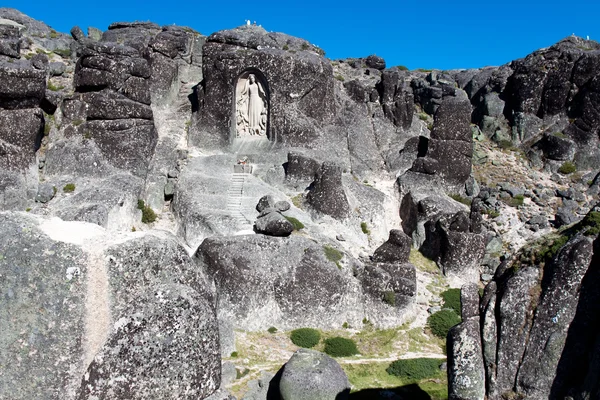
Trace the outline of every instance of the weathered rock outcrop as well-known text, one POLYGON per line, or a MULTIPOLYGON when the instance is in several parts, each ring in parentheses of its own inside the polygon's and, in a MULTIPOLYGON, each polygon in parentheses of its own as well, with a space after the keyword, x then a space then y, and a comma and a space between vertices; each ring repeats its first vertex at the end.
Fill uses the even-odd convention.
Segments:
POLYGON ((334 359, 327 355, 314 350, 306 349, 300 349, 294 353, 290 359, 283 368, 279 385, 280 392, 282 400, 342 400, 347 399, 350 391, 350 384, 343 370, 340 366, 334 359))
MULTIPOLYGON (((287 238, 279 238, 260 235, 253 236, 213 237, 204 240, 196 255, 215 282, 219 296, 219 318, 230 320, 235 328, 255 330, 261 330, 273 326, 289 329, 305 326, 328 328, 341 326, 344 322, 360 324, 364 316, 365 299, 359 282, 348 267, 330 260, 332 250, 300 236, 293 235, 287 238)), ((398 308, 388 307, 370 308, 369 320, 378 325, 390 325, 403 315, 398 311, 407 304, 398 299, 398 308)), ((410 287, 415 288, 414 265, 411 273, 403 274, 410 287)), ((401 283, 403 279, 396 270, 391 272, 391 280, 401 283)), ((408 295, 410 290, 397 288, 398 294, 408 295)), ((380 295, 376 300, 380 305, 383 299, 380 295)))
POLYGON ((213 294, 206 280, 174 237, 166 234, 134 234, 110 237, 100 226, 79 222, 68 222, 20 213, 2 212, 0 216, 4 232, 0 236, 0 264, 3 274, 0 320, 3 330, 0 357, 0 397, 14 399, 48 398, 83 399, 100 397, 123 398, 149 398, 158 393, 160 398, 202 398, 213 392, 220 383, 220 354, 213 294))
POLYGON ((307 196, 308 203, 318 211, 338 219, 346 218, 349 215, 350 209, 342 181, 342 168, 336 165, 329 163, 324 163, 316 174, 315 179, 307 196))
POLYGON ((474 283, 461 287, 462 322, 450 329, 447 339, 448 359, 448 364, 447 368, 448 376, 449 399, 458 400, 483 400, 486 394, 485 377, 481 339, 478 306, 479 300, 478 289, 474 283))
MULTIPOLYGON (((520 255, 500 266, 493 281, 487 286, 480 304, 482 350, 486 373, 486 396, 491 399, 500 399, 510 395, 522 396, 526 398, 562 398, 569 396, 585 398, 599 389, 591 376, 597 376, 597 367, 595 359, 597 338, 598 311, 596 286, 600 283, 600 276, 598 272, 600 243, 598 237, 584 236, 586 222, 563 234, 571 236, 570 240, 549 259, 546 247, 538 248, 535 258, 520 255)), ((480 352, 469 355, 449 346, 451 358, 458 357, 464 362, 480 363, 480 352)), ((458 327, 453 333, 458 336, 458 327)))

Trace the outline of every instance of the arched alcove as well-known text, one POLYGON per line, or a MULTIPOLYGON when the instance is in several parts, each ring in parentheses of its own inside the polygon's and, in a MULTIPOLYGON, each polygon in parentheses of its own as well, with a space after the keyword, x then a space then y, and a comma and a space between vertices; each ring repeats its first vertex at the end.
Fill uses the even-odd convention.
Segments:
POLYGON ((249 68, 240 74, 235 81, 234 86, 233 119, 232 117, 231 135, 232 141, 242 138, 260 141, 263 140, 268 141, 270 137, 270 93, 268 83, 263 73, 259 70, 255 68, 249 68))

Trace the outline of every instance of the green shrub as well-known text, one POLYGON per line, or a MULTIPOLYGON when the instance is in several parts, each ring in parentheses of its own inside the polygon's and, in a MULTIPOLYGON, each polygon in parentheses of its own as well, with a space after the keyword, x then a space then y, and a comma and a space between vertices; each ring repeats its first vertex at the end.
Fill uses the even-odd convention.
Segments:
POLYGON ((333 247, 329 245, 324 245, 323 248, 326 257, 329 261, 334 262, 341 270, 341 266, 339 263, 343 256, 341 252, 333 247))
POLYGON ((418 118, 423 121, 427 121, 428 119, 428 114, 424 113, 426 112, 421 112, 420 114, 419 112, 418 118))
POLYGON ((56 49, 52 52, 62 57, 63 58, 69 58, 71 55, 71 50, 69 49, 56 49))
POLYGON ((455 311, 457 315, 461 316, 461 290, 457 288, 452 288, 440 293, 443 300, 443 304, 444 308, 451 309, 455 311))
POLYGON ((333 357, 345 357, 354 355, 359 353, 356 344, 353 340, 341 337, 334 337, 325 340, 324 344, 324 352, 329 355, 333 357))
POLYGON ((342 328, 347 329, 349 328, 349 326, 348 322, 345 322, 342 324, 342 328))
POLYGON ((577 171, 576 165, 571 162, 567 161, 568 162, 563 163, 558 170, 559 173, 566 175, 567 175, 577 171))
POLYGON ((433 314, 429 317, 427 321, 429 326, 431 330, 434 335, 439 337, 445 339, 450 328, 460 323, 461 319, 460 318, 455 311, 451 310, 444 309, 433 314))
POLYGON ((276 333, 278 331, 277 328, 273 327, 269 327, 271 328, 268 328, 268 332, 272 334, 276 333))
POLYGON ((156 221, 157 217, 156 213, 152 210, 152 208, 148 206, 144 206, 142 210, 142 222, 145 223, 151 223, 156 221))
POLYGON ((321 336, 319 331, 315 329, 311 328, 299 328, 291 332, 290 337, 291 341, 297 346, 307 348, 311 348, 318 344, 320 340, 321 336))
POLYGON ((407 67, 403 65, 401 65, 397 66, 398 69, 402 71, 407 71, 408 69, 407 67))
POLYGON ((283 216, 291 223, 293 224, 294 230, 300 230, 304 228, 305 227, 304 224, 297 219, 293 217, 287 216, 283 216))
POLYGON ((336 74, 335 76, 335 80, 336 79, 341 82, 344 82, 345 80, 345 78, 340 74, 336 74))
POLYGON ((431 358, 415 358, 411 359, 403 359, 392 362, 386 370, 387 373, 391 375, 416 381, 435 377, 441 374, 440 367, 444 360, 431 358))
POLYGON ((580 223, 582 229, 587 228, 585 235, 590 236, 595 236, 600 234, 600 212, 593 211, 588 213, 580 223))
POLYGON ((139 210, 143 210, 145 206, 145 204, 144 200, 139 199, 137 203, 137 207, 139 210))
POLYGON ((383 294, 383 301, 388 304, 392 306, 395 306, 396 300, 394 291, 385 291, 383 294))
POLYGON ((367 235, 369 235, 371 233, 366 222, 361 222, 360 226, 363 233, 367 235))
POLYGON ((74 192, 75 188, 76 188, 75 184, 71 183, 67 183, 63 188, 63 192, 67 193, 71 193, 74 192))
POLYGON ((239 352, 235 351, 231 353, 230 356, 230 357, 234 358, 238 357, 238 353, 239 352))
POLYGON ((448 196, 450 197, 454 200, 461 203, 466 205, 470 207, 472 203, 472 200, 468 198, 464 197, 459 194, 450 194, 448 196))

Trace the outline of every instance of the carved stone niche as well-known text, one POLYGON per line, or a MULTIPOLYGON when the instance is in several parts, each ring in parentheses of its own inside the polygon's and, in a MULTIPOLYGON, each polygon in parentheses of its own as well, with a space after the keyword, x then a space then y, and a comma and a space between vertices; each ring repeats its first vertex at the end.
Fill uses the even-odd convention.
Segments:
POLYGON ((235 86, 235 92, 233 134, 233 138, 246 138, 263 139, 268 140, 269 136, 269 111, 270 107, 269 98, 269 90, 267 82, 264 76, 259 70, 252 69, 245 71, 238 76, 235 86))

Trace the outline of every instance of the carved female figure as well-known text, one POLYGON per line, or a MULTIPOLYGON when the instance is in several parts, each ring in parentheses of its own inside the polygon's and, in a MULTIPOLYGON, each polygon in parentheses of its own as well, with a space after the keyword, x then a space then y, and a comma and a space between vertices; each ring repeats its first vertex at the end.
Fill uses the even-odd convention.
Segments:
POLYGON ((242 133, 247 133, 251 135, 264 135, 266 132, 266 116, 267 112, 266 101, 266 94, 261 84, 256 79, 255 74, 249 74, 242 90, 238 95, 237 106, 237 133, 238 137, 242 133))

